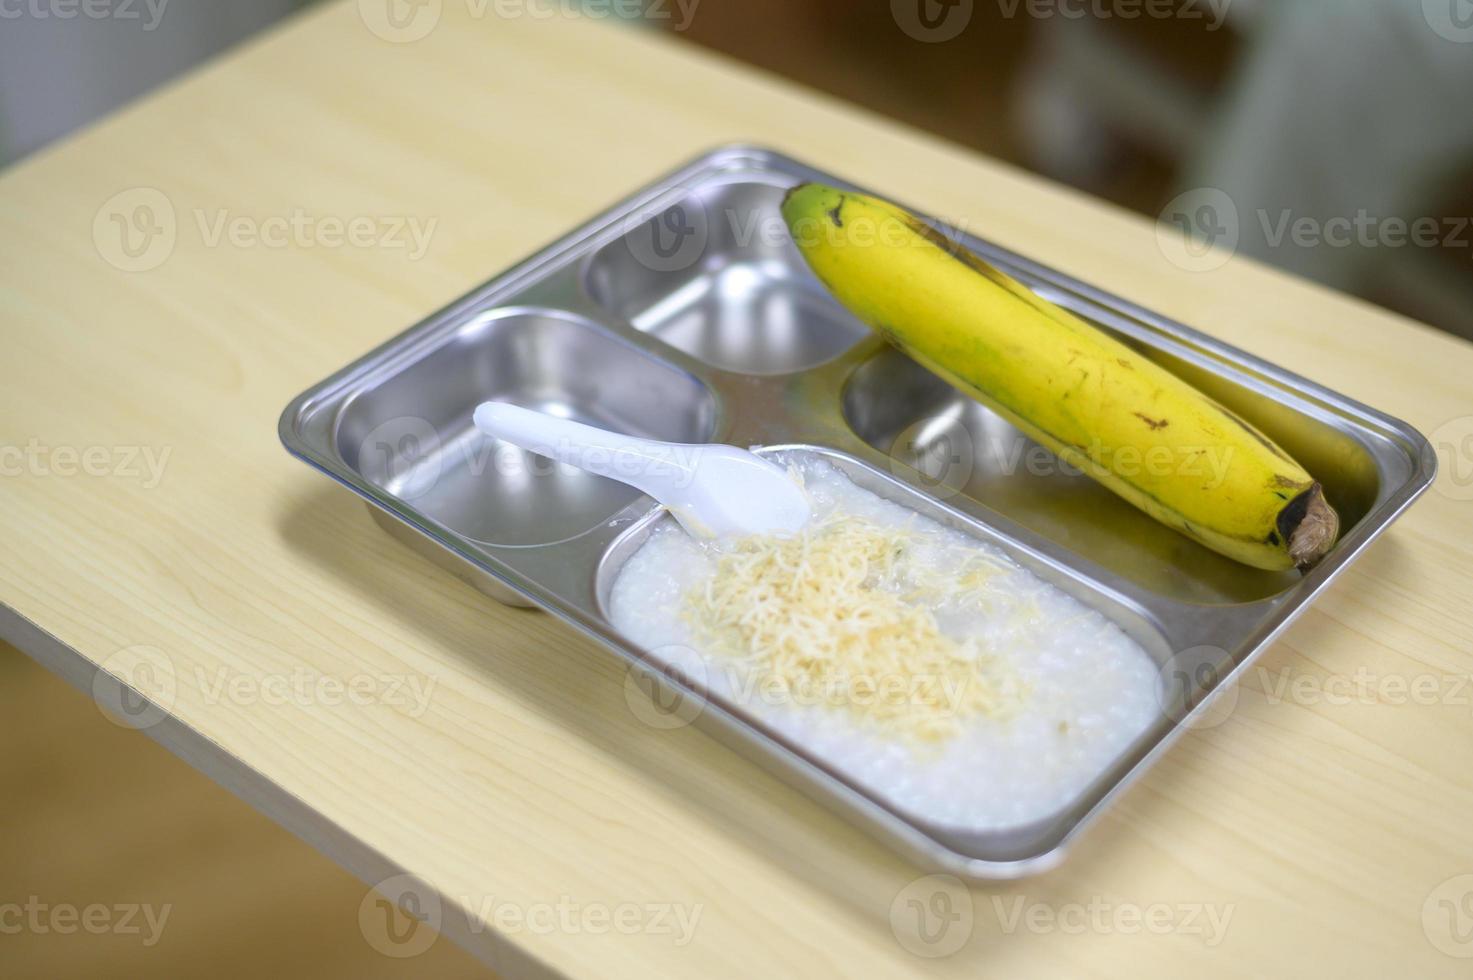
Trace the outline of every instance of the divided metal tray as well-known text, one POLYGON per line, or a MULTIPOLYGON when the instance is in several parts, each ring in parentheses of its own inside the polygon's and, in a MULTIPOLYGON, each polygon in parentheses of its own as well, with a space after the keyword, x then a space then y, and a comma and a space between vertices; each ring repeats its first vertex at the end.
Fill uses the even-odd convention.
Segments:
POLYGON ((1070 806, 1035 824, 984 833, 928 824, 850 785, 802 746, 787 743, 738 706, 712 697, 696 715, 696 722, 925 865, 976 878, 1007 878, 1043 870, 1060 859, 1065 845, 1282 629, 1433 481, 1436 455, 1411 426, 977 238, 961 236, 971 248, 1048 298, 1091 320, 1205 390, 1271 435, 1318 476, 1342 518, 1344 535, 1329 558, 1307 575, 1258 571, 1230 562, 1152 521, 1021 436, 1006 423, 874 337, 827 296, 786 237, 778 210, 785 188, 804 180, 853 185, 770 151, 737 145, 716 150, 675 171, 303 393, 280 417, 280 435, 288 450, 365 497, 382 526, 503 602, 538 605, 599 640, 664 695, 699 701, 701 692, 618 635, 605 614, 609 585, 660 512, 638 492, 481 438, 470 421, 476 404, 494 397, 649 438, 818 451, 861 485, 986 540, 1119 623, 1161 664, 1161 718, 1070 806))

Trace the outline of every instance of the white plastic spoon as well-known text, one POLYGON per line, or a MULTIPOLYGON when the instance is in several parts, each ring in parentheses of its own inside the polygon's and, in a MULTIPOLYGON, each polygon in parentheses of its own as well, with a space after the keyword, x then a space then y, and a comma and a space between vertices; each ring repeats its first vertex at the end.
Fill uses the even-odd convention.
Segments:
POLYGON ((749 452, 728 445, 678 444, 635 438, 500 402, 485 402, 476 409, 473 422, 482 433, 583 470, 633 486, 662 503, 693 536, 707 538, 797 532, 810 518, 810 504, 801 487, 780 467, 749 452))

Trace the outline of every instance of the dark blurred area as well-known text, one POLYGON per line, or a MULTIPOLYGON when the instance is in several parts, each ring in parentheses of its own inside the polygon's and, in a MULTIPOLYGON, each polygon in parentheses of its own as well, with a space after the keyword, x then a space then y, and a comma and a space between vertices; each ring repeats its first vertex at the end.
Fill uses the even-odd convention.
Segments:
POLYGON ((1131 30, 1121 21, 1099 20, 1083 25, 1085 34, 1098 35, 1102 56, 1140 57, 1140 78, 1120 77, 1121 103, 1094 88, 1090 76, 1110 66, 1089 64, 1086 56, 1071 57, 1069 37, 1080 34, 1073 21, 1047 21, 1028 16, 1021 0, 1013 16, 1000 0, 971 4, 904 0, 916 13, 913 24, 884 0, 705 0, 681 37, 1027 169, 1046 172, 1142 212, 1153 212, 1167 201, 1183 139, 1182 120, 1219 88, 1241 43, 1232 31, 1210 31, 1178 21, 1150 20, 1131 30), (1126 91, 1137 84, 1152 87, 1151 101, 1179 103, 1164 111, 1148 112, 1126 91), (1174 93, 1167 93, 1154 73, 1172 73, 1174 93))
MULTIPOLYGON (((703 0, 681 37, 1164 221, 1196 245, 1246 254, 1473 339, 1473 157, 1473 2, 1461 0, 872 0, 703 0)), ((1217 264, 1205 257, 1191 268, 1204 272, 1217 264)))
POLYGON ((4 980, 60 980, 101 977, 312 978, 316 980, 495 980, 495 975, 443 937, 414 959, 387 957, 365 940, 358 915, 369 888, 308 845, 182 761, 142 732, 109 719, 89 697, 0 640, 0 732, 7 750, 0 754, 0 780, 7 804, 0 812, 0 972, 4 980), (115 928, 92 928, 53 917, 53 912, 96 907, 142 907, 115 928))

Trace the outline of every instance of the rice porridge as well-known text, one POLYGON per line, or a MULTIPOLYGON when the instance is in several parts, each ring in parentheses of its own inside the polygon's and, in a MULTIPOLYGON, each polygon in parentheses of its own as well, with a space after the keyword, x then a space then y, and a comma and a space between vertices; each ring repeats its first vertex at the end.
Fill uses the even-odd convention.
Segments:
POLYGON ((1160 716, 1157 664, 1114 622, 1018 565, 1001 550, 862 489, 828 463, 810 454, 792 453, 782 459, 802 481, 813 503, 813 517, 802 535, 727 543, 697 542, 667 515, 622 567, 610 593, 609 612, 614 626, 664 668, 679 667, 719 697, 745 710, 893 807, 922 820, 964 830, 1000 830, 1048 817, 1068 805, 1160 716))

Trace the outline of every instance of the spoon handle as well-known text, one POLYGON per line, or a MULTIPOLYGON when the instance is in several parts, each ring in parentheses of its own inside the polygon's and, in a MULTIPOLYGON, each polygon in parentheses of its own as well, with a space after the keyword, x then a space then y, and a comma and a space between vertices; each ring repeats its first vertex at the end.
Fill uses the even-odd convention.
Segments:
POLYGON ((663 499, 669 488, 689 482, 693 474, 693 460, 681 460, 680 449, 687 448, 668 443, 631 437, 502 402, 485 402, 476 409, 473 420, 480 431, 524 449, 608 478, 631 485, 658 499, 663 499))

